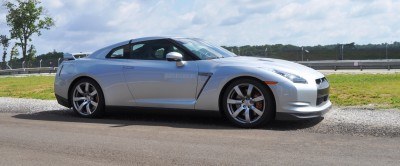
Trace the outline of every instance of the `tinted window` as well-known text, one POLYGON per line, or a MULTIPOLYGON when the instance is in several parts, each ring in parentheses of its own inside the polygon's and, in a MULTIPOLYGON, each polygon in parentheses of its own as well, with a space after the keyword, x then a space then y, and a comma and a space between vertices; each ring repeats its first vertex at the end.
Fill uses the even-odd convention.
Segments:
POLYGON ((166 60, 166 55, 171 52, 177 52, 181 53, 184 57, 185 60, 185 56, 186 58, 184 51, 183 51, 174 45, 174 44, 167 40, 152 40, 154 41, 149 41, 138 43, 132 44, 130 48, 131 50, 130 54, 129 59, 133 59, 154 60, 166 60))
POLYGON ((123 58, 124 49, 122 48, 118 48, 120 49, 117 49, 111 52, 111 55, 110 53, 109 58, 123 58))
POLYGON ((107 54, 106 58, 112 58, 119 59, 126 58, 129 54, 129 49, 126 47, 129 45, 125 45, 125 46, 118 47, 113 49, 107 54))

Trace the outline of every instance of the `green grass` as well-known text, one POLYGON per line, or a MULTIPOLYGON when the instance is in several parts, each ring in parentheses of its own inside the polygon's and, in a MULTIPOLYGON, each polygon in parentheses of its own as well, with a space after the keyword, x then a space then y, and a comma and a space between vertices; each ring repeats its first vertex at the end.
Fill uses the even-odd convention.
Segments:
POLYGON ((50 100, 55 99, 54 92, 53 88, 54 76, 29 76, 27 77, 0 77, 0 96, 3 97, 27 98, 41 99, 50 100))
MULTIPOLYGON (((346 74, 337 74, 333 75, 328 75, 327 77, 331 85, 331 101, 337 106, 359 106, 372 105, 378 108, 400 108, 400 74, 360 74, 356 75, 346 74)), ((5 97, 28 98, 42 99, 51 100, 55 99, 53 92, 53 88, 54 76, 30 76, 28 77, 0 77, 0 96, 5 97)))
POLYGON ((357 75, 345 74, 337 74, 333 75, 328 75, 327 77, 331 85, 331 100, 335 105, 342 106, 357 106, 370 105, 374 106, 378 108, 400 108, 400 74, 361 74, 357 75))

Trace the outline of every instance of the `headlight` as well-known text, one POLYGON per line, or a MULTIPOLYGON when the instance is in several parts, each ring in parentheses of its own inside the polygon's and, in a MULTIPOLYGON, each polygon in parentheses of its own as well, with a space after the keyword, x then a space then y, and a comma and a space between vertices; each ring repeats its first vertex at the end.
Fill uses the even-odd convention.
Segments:
POLYGON ((306 80, 303 78, 294 74, 289 73, 281 71, 275 70, 271 70, 274 72, 290 80, 294 83, 296 83, 307 84, 307 80, 306 80))

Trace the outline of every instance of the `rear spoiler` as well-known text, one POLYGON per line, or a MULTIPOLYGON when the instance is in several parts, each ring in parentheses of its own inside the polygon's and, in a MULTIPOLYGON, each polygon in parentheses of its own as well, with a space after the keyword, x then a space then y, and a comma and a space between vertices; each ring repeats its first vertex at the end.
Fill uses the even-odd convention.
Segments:
POLYGON ((77 59, 86 57, 92 53, 85 52, 87 53, 82 53, 82 52, 80 53, 64 53, 63 56, 63 60, 67 61, 70 60, 75 60, 77 59))

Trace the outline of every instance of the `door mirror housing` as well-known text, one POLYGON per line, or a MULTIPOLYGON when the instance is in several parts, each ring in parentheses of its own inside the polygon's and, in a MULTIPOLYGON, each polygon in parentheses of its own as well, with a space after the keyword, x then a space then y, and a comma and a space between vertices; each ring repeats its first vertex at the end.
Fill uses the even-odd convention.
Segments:
POLYGON ((183 60, 183 55, 181 53, 175 52, 171 52, 166 55, 166 59, 169 61, 175 61, 177 66, 179 66, 179 67, 184 65, 186 63, 183 60))
POLYGON ((166 59, 169 61, 182 61, 183 59, 183 58, 182 54, 181 54, 177 52, 171 52, 166 55, 166 59))

